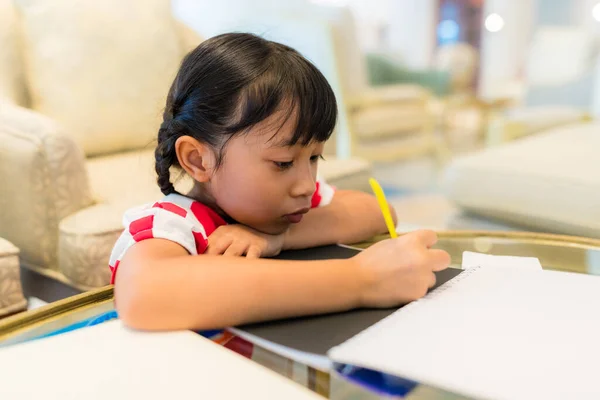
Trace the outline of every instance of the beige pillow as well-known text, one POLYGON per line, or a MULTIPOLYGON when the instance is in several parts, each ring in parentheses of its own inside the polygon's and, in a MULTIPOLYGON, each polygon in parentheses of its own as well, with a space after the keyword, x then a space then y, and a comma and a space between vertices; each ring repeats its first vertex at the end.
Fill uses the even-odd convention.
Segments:
POLYGON ((23 66, 19 47, 18 26, 18 21, 13 2, 12 0, 0 0, 0 102, 4 100, 15 103, 19 105, 26 105, 26 100, 25 85, 23 73, 23 66))
POLYGON ((25 44, 24 49, 33 108, 61 123, 88 156, 142 148, 148 145, 156 136, 167 91, 175 75, 183 54, 168 0, 113 0, 91 1, 67 0, 15 0, 22 18, 25 44))

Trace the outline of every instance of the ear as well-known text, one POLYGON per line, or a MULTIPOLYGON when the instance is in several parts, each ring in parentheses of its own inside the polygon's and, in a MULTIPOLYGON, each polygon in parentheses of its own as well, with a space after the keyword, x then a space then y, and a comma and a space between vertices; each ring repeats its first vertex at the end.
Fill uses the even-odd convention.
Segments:
POLYGON ((175 143, 176 154, 180 165, 196 182, 205 182, 209 181, 214 171, 216 161, 214 153, 211 147, 198 141, 192 137, 186 135, 178 138, 175 143))

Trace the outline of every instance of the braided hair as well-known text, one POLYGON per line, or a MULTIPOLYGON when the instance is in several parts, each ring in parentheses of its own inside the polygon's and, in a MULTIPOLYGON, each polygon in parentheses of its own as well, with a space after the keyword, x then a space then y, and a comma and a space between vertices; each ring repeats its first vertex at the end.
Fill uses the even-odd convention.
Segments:
POLYGON ((170 167, 177 164, 177 158, 175 148, 175 142, 178 136, 174 134, 171 127, 173 119, 163 121, 159 129, 158 138, 158 144, 155 150, 155 168, 157 175, 157 182, 163 194, 167 195, 172 193, 176 193, 174 186, 170 179, 170 167))
POLYGON ((281 109, 284 104, 288 114, 281 124, 295 112, 296 124, 290 145, 298 143, 305 145, 313 141, 324 142, 329 138, 334 129, 337 117, 337 106, 334 94, 326 79, 317 68, 292 48, 247 33, 230 33, 213 37, 203 42, 185 57, 168 94, 162 123, 158 133, 158 142, 155 152, 155 167, 159 188, 166 195, 176 192, 170 176, 171 167, 181 168, 175 145, 178 138, 187 135, 215 149, 217 168, 222 161, 224 148, 228 140, 235 135, 243 133, 281 109))

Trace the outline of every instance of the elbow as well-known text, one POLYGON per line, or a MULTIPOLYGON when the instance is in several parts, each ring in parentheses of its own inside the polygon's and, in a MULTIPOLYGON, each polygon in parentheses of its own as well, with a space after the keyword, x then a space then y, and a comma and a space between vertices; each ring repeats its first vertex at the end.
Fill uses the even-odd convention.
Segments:
POLYGON ((144 315, 147 315, 141 307, 137 304, 133 302, 123 302, 119 301, 116 305, 117 312, 120 320, 122 321, 124 325, 132 329, 139 330, 153 330, 153 323, 144 315))
POLYGON ((127 327, 138 330, 155 330, 156 328, 151 318, 149 299, 143 294, 144 290, 135 285, 124 287, 124 285, 115 284, 115 305, 119 318, 127 327))
POLYGON ((157 321, 158 316, 153 305, 156 301, 155 295, 160 292, 153 290, 150 279, 145 276, 148 272, 142 273, 136 273, 135 268, 128 269, 120 268, 115 284, 114 291, 115 305, 119 318, 127 327, 138 330, 159 330, 161 328, 157 321))
POLYGON ((117 277, 115 284, 115 305, 119 318, 127 328, 145 331, 165 331, 191 329, 196 330, 215 329, 225 326, 219 313, 213 307, 197 306, 197 304, 215 304, 209 300, 197 302, 187 298, 178 291, 169 290, 168 287, 178 287, 170 282, 165 283, 165 275, 158 271, 164 270, 163 266, 147 266, 142 270, 137 271, 135 266, 131 265, 129 269, 122 268, 117 277))
POLYGON ((116 308, 120 319, 124 325, 131 329, 142 331, 166 331, 189 330, 199 331, 215 329, 222 329, 227 325, 223 325, 218 316, 211 315, 211 313, 200 310, 197 314, 192 315, 182 315, 176 311, 172 312, 166 312, 158 307, 158 309, 148 305, 143 298, 133 298, 128 302, 119 302, 116 308))

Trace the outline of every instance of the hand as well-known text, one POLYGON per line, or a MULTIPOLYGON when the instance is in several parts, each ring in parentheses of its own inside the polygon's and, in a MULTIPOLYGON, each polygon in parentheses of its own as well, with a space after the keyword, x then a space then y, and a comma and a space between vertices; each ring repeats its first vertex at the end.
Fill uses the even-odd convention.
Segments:
POLYGON ((241 224, 219 226, 208 238, 208 245, 205 254, 232 256, 241 256, 245 255, 249 258, 255 258, 273 256, 278 255, 282 248, 285 234, 275 235, 265 234, 241 224))
POLYGON ((422 230, 403 235, 396 239, 388 239, 373 245, 351 259, 357 263, 359 272, 363 276, 360 297, 360 307, 390 307, 410 302, 424 296, 430 288, 434 286, 436 281, 434 271, 439 271, 448 267, 451 261, 449 254, 444 251, 430 248, 437 242, 437 235, 432 231, 422 230))

